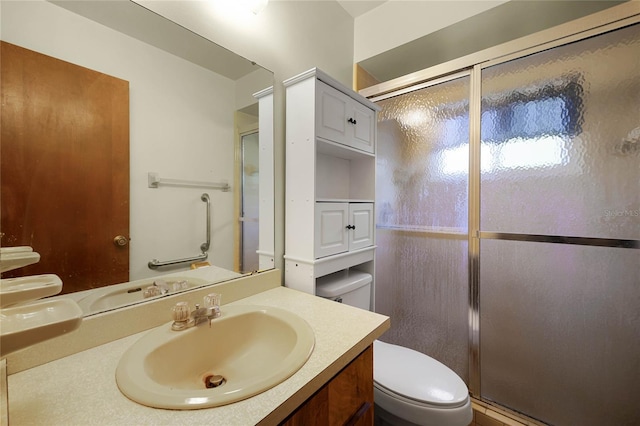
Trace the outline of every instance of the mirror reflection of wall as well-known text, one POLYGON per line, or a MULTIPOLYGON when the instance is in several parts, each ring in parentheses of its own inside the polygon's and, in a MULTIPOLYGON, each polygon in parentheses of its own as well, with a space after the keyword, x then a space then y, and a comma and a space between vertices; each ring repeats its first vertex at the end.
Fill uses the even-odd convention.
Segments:
MULTIPOLYGON (((233 237, 240 225, 234 212, 235 170, 234 153, 235 115, 238 110, 255 110, 257 123, 257 99, 250 95, 274 84, 272 73, 234 54, 236 65, 223 67, 224 75, 207 68, 207 63, 226 62, 213 56, 211 49, 225 50, 132 2, 59 2, 63 7, 88 6, 100 11, 90 19, 47 1, 2 1, 2 40, 128 82, 129 86, 129 151, 130 207, 129 280, 134 280, 189 269, 189 263, 176 268, 150 270, 147 265, 151 259, 179 259, 199 254, 206 235, 205 223, 206 207, 200 198, 204 191, 211 197, 211 245, 208 260, 211 264, 234 271, 234 259, 242 244, 233 237), (228 182, 232 187, 230 192, 184 186, 161 186, 157 189, 149 188, 148 175, 152 171, 161 177, 201 182, 228 182), (170 48, 191 56, 190 60, 177 56, 158 47, 163 37, 170 48), (151 31, 145 41, 131 36, 132 28, 137 32, 151 31)), ((73 274, 73 267, 86 252, 82 247, 82 236, 64 251, 68 271, 73 274)), ((23 235, 6 235, 1 242, 2 246, 35 244, 23 235)), ((113 241, 115 234, 104 242, 105 264, 109 264, 106 253, 117 248, 113 241)), ((88 282, 84 281, 84 288, 92 288, 115 282, 88 282)), ((21 269, 22 276, 39 273, 32 266, 21 269)), ((48 269, 42 272, 59 274, 65 284, 65 272, 48 269)), ((64 233, 65 229, 52 223, 53 233, 64 233)), ((32 220, 48 222, 47 215, 32 220)), ((96 229, 102 225, 97 218, 93 223, 96 229)), ((3 181, 3 213, 6 206, 3 181)), ((47 257, 47 252, 40 252, 42 259, 47 257)), ((55 110, 55 100, 48 107, 55 110)))

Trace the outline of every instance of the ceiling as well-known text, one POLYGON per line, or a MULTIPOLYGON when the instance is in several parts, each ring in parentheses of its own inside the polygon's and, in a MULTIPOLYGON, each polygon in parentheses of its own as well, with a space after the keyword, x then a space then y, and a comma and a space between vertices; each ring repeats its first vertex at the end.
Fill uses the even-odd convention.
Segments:
POLYGON ((387 1, 355 0, 335 0, 354 18, 355 18, 381 5, 387 1))
MULTIPOLYGON (((541 1, 511 0, 485 11, 359 62, 358 65, 379 81, 384 82, 477 52, 580 18, 623 3, 628 0, 599 0, 541 1)), ((342 1, 338 3, 385 3, 352 0, 342 1)))
POLYGON ((257 64, 236 54, 181 26, 159 15, 132 1, 95 0, 91 1, 47 0, 59 6, 118 31, 210 70, 232 80, 236 80, 260 68, 257 64))

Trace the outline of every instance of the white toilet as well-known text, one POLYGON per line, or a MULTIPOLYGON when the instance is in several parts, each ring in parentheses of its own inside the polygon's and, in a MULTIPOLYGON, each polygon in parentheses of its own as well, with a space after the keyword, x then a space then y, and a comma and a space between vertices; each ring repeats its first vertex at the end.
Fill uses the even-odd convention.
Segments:
MULTIPOLYGON (((414 425, 429 426, 467 426, 471 423, 473 415, 467 387, 461 378, 445 365, 426 355, 408 348, 391 344, 376 340, 374 344, 374 379, 375 425, 380 426, 410 426, 414 425)), ((360 271, 343 271, 317 279, 316 295, 368 310, 370 305, 370 293, 371 275, 360 271)))

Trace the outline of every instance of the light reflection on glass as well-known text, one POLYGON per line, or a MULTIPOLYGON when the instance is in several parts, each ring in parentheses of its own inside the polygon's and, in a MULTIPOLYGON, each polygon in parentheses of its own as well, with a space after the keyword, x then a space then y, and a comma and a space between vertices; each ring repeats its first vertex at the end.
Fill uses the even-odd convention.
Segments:
MULTIPOLYGON (((502 144, 482 144, 481 149, 481 171, 487 173, 495 172, 504 169, 528 169, 550 167, 564 164, 566 157, 565 140, 559 136, 544 136, 536 139, 514 138, 506 141, 502 144)), ((457 175, 466 176, 468 172, 469 150, 467 145, 442 150, 438 155, 435 163, 442 164, 442 173, 449 175, 457 175)))

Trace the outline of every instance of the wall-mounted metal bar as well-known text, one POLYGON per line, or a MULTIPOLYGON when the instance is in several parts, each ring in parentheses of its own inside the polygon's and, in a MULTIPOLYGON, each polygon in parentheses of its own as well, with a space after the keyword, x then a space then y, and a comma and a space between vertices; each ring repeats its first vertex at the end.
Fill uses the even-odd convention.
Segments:
POLYGON ((211 229, 211 211, 210 213, 211 206, 209 194, 203 193, 201 196, 201 200, 206 203, 206 241, 200 247, 202 253, 199 255, 187 258, 178 259, 166 261, 159 261, 154 259, 148 263, 148 268, 152 269, 156 269, 160 267, 169 266, 184 263, 190 263, 207 260, 208 256, 208 251, 210 247, 211 229))
POLYGON ((167 261, 159 261, 156 259, 154 259, 147 264, 150 269, 156 269, 160 267, 169 266, 184 263, 191 263, 206 260, 208 257, 208 253, 203 253, 199 255, 192 257, 167 261))
POLYGON ((479 234, 481 239, 488 239, 518 241, 537 242, 563 244, 583 245, 588 246, 612 247, 636 249, 640 249, 640 240, 614 239, 600 238, 545 235, 509 233, 491 232, 480 232, 479 234))
POLYGON ((203 253, 208 251, 210 247, 211 229, 211 225, 210 221, 211 215, 210 208, 211 210, 211 204, 209 194, 203 193, 201 196, 201 200, 206 203, 206 242, 200 245, 200 247, 203 253))
POLYGON ((192 187, 215 189, 218 189, 224 192, 228 192, 231 188, 228 183, 224 181, 220 182, 212 182, 196 181, 177 179, 159 178, 158 173, 148 172, 148 188, 157 188, 161 185, 173 186, 192 187))
POLYGON ((376 230, 381 230, 392 231, 405 234, 413 234, 428 238, 450 239, 461 240, 468 240, 468 231, 456 231, 452 230, 448 231, 436 228, 400 226, 390 225, 376 225, 376 230))

